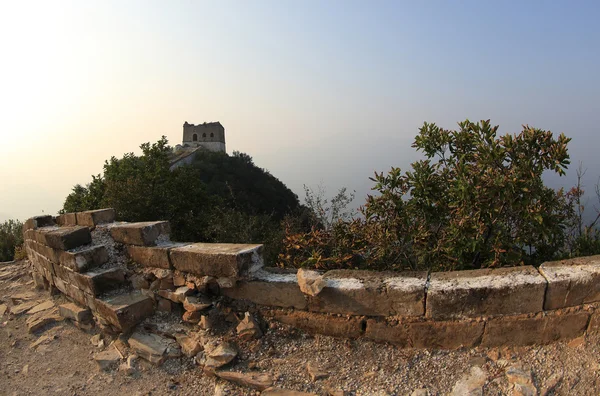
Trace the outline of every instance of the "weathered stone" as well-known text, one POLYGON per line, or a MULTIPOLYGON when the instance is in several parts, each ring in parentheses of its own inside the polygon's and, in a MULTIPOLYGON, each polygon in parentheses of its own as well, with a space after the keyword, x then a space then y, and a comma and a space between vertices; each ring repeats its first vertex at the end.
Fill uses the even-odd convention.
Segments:
POLYGON ((76 213, 66 213, 61 215, 57 216, 56 220, 56 224, 60 226, 72 226, 77 225, 77 222, 76 213))
POLYGON ((163 298, 158 298, 157 306, 157 310, 161 312, 171 312, 172 310, 172 303, 170 300, 163 298))
POLYGON ((60 252, 58 255, 58 262, 64 266, 75 272, 85 272, 91 269, 99 266, 109 261, 108 251, 104 245, 97 245, 84 250, 80 250, 76 252, 60 252))
POLYGON ((101 352, 94 355, 94 359, 98 366, 100 370, 104 371, 108 371, 112 369, 117 367, 121 360, 121 357, 117 351, 112 348, 110 348, 105 351, 101 352))
POLYGON ((101 343, 103 341, 102 336, 101 334, 95 334, 90 338, 90 342, 93 346, 98 347, 101 343))
POLYGON ((233 382, 241 386, 249 387, 261 391, 263 391, 273 385, 273 381, 272 377, 268 374, 264 373, 242 373, 234 372, 220 371, 215 374, 220 378, 228 381, 233 382))
POLYGON ((212 322, 208 316, 206 315, 202 315, 198 323, 199 327, 204 330, 208 330, 212 328, 212 322))
POLYGON ((579 312, 577 313, 564 313, 545 316, 540 314, 533 317, 522 316, 504 317, 489 320, 486 325, 482 340, 481 345, 485 347, 504 346, 514 346, 540 344, 544 344, 556 341, 562 339, 566 340, 575 338, 581 335, 585 332, 589 317, 589 313, 585 312, 579 312))
POLYGON ((155 268, 172 269, 169 258, 169 251, 171 247, 167 246, 154 247, 140 246, 134 246, 132 245, 127 247, 127 253, 132 260, 137 263, 147 267, 155 268))
POLYGON ((32 271, 32 277, 34 281, 34 285, 36 289, 41 290, 45 289, 46 287, 46 281, 42 274, 36 271, 32 271))
POLYGON ((194 312, 186 311, 183 315, 182 319, 186 322, 195 324, 199 322, 202 316, 201 312, 196 311, 194 312))
POLYGON ((263 264, 263 245, 237 244, 219 244, 195 243, 171 249, 170 254, 171 261, 173 266, 180 271, 187 272, 197 275, 203 276, 226 277, 237 277, 243 275, 249 271, 260 268, 263 264))
POLYGON ((437 319, 521 314, 526 313, 533 313, 542 311, 546 284, 546 280, 531 266, 432 273, 430 279, 430 283, 427 294, 426 316, 437 319))
POLYGON ((240 338, 247 340, 260 338, 262 336, 262 332, 258 324, 255 320, 250 314, 249 312, 246 312, 243 320, 241 321, 236 328, 237 333, 240 338))
POLYGON ((562 381, 564 377, 563 373, 558 372, 553 374, 545 381, 544 385, 541 389, 540 392, 540 396, 547 396, 551 394, 562 381))
POLYGON ((28 301, 12 307, 11 306, 10 313, 14 315, 19 315, 31 309, 37 305, 38 305, 38 301, 28 301))
POLYGON ((76 213, 77 224, 81 226, 86 226, 93 229, 100 224, 111 223, 115 221, 116 215, 115 210, 111 208, 106 209, 102 209, 80 212, 76 213))
POLYGON ((295 271, 291 272, 284 271, 272 272, 272 269, 263 269, 255 272, 250 280, 238 282, 237 286, 232 289, 224 289, 220 292, 226 296, 233 299, 244 299, 260 305, 273 306, 287 308, 291 307, 302 310, 307 309, 307 300, 305 295, 301 292, 297 282, 295 271))
POLYGON ((456 322, 448 321, 428 321, 424 322, 413 322, 408 325, 408 329, 413 348, 450 349, 455 349, 465 347, 470 348, 479 344, 483 335, 484 327, 484 322, 466 321, 460 321, 456 322))
POLYGON ((71 303, 67 303, 59 306, 59 313, 62 317, 70 319, 77 322, 87 322, 91 321, 92 317, 91 311, 87 308, 83 308, 75 304, 71 303))
POLYGON ((46 311, 40 312, 31 316, 31 317, 26 320, 26 324, 28 328, 29 333, 34 333, 46 326, 46 325, 54 323, 63 319, 58 315, 56 309, 51 311, 46 311))
POLYGON ((108 269, 100 269, 89 271, 85 273, 78 273, 70 271, 69 276, 71 283, 81 290, 94 296, 96 296, 119 287, 124 283, 124 274, 122 268, 110 268, 108 269))
POLYGON ((372 319, 366 321, 365 337, 372 340, 382 342, 388 342, 396 345, 402 348, 410 347, 412 345, 407 325, 400 324, 391 325, 383 321, 379 321, 372 319))
POLYGON ((87 227, 77 226, 69 226, 71 227, 52 228, 48 229, 40 228, 36 230, 36 236, 41 239, 37 241, 53 248, 63 250, 70 250, 91 243, 91 235, 90 231, 87 227))
POLYGON ((326 285, 327 283, 319 272, 300 268, 297 272, 297 279, 300 290, 305 294, 312 296, 318 295, 326 285))
POLYGON ((142 289, 148 289, 150 286, 149 282, 147 281, 143 275, 137 274, 133 274, 129 279, 133 288, 137 290, 142 289))
POLYGON ((183 306, 186 311, 194 312, 195 311, 202 311, 211 307, 213 303, 209 299, 201 296, 199 297, 186 296, 183 301, 183 306))
POLYGON ((450 394, 452 396, 479 396, 483 395, 483 387, 487 381, 487 374, 482 368, 477 366, 470 367, 469 373, 464 374, 462 378, 456 383, 452 390, 450 394))
POLYGON ((159 365, 163 363, 169 342, 169 340, 156 334, 136 332, 131 335, 128 341, 130 347, 141 357, 156 365, 159 365))
POLYGON ((6 313, 7 309, 7 305, 5 304, 0 304, 0 318, 6 313))
POLYGON ((186 278, 184 274, 183 273, 179 271, 175 271, 173 275, 173 283, 175 287, 185 286, 187 282, 186 283, 186 278))
POLYGON ((548 282, 544 307, 545 310, 552 310, 560 308, 575 306, 600 301, 600 256, 592 256, 560 261, 543 263, 539 268, 540 273, 545 277, 548 282))
POLYGON ((55 306, 53 301, 45 301, 33 307, 29 310, 28 309, 27 314, 34 314, 43 311, 53 308, 55 306))
POLYGON ((36 229, 41 227, 54 226, 55 224, 53 217, 50 215, 44 215, 40 216, 36 216, 27 220, 23 225, 23 232, 30 230, 36 229))
POLYGON ((146 317, 152 315, 154 308, 152 299, 139 293, 134 292, 109 298, 105 300, 92 298, 88 300, 88 305, 96 313, 118 329, 124 332, 130 329, 146 317))
POLYGON ((308 332, 336 337, 351 338, 357 338, 362 334, 363 320, 353 317, 346 318, 307 312, 295 311, 290 313, 282 312, 278 312, 273 315, 274 319, 282 323, 299 328, 308 332))
POLYGON ((312 362, 308 362, 306 367, 308 372, 309 376, 313 382, 322 379, 329 377, 329 373, 321 369, 316 364, 312 362))
POLYGON ((410 272, 400 273, 347 270, 333 270, 326 273, 323 278, 326 282, 326 286, 317 296, 309 298, 308 309, 315 312, 336 313, 354 315, 385 316, 397 315, 406 316, 421 316, 424 310, 425 286, 427 278, 427 272, 410 272))
POLYGON ((234 345, 228 342, 223 342, 218 346, 207 354, 207 357, 205 366, 213 368, 218 368, 223 366, 231 362, 238 354, 237 350, 234 345))
POLYGON ((220 277, 216 279, 217 284, 219 285, 220 289, 228 289, 233 288, 235 287, 237 283, 237 279, 232 277, 220 277))
POLYGON ((168 221, 155 221, 153 222, 125 223, 116 225, 110 228, 111 235, 116 242, 129 245, 147 246, 151 246, 156 244, 159 237, 168 238, 170 231, 170 226, 168 221))
POLYGON ((138 359, 137 355, 130 355, 129 357, 128 355, 126 362, 122 363, 119 367, 119 370, 124 372, 125 374, 130 376, 135 374, 138 371, 136 370, 137 364, 137 359, 138 359))
POLYGON ((518 396, 537 396, 537 389, 534 385, 530 370, 528 371, 524 370, 520 367, 514 366, 510 366, 506 371, 506 376, 509 383, 513 385, 513 395, 518 396))
POLYGON ((203 348, 201 343, 196 339, 183 334, 176 334, 175 336, 178 344, 179 344, 184 355, 188 357, 192 357, 198 354, 203 348))

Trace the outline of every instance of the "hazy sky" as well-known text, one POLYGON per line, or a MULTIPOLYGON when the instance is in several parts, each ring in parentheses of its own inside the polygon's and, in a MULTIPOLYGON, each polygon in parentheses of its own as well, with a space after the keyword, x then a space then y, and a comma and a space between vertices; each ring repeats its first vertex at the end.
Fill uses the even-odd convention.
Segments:
MULTIPOLYGON (((600 174, 600 130, 597 119, 600 112, 600 3, 579 1, 391 1, 102 1, 1 2, 0 10, 0 219, 28 217, 39 213, 57 213, 74 183, 88 183, 110 156, 139 151, 138 144, 167 136, 172 145, 181 142, 183 122, 220 121, 225 127, 228 153, 237 150, 253 155, 256 164, 269 170, 302 197, 302 184, 315 186, 321 181, 333 192, 342 185, 357 190, 358 202, 369 191, 372 172, 398 165, 404 169, 418 157, 410 145, 423 120, 452 129, 460 119, 490 119, 505 132, 518 132, 522 123, 574 137, 569 149, 574 164, 582 160, 589 169, 586 185, 591 188, 600 174)), ((554 185, 570 185, 573 171, 567 179, 548 181, 554 185)))

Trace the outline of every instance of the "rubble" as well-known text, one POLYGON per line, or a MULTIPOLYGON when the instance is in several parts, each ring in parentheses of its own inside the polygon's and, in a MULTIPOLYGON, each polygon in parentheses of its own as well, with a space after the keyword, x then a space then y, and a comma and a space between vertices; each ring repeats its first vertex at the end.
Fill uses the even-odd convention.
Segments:
POLYGON ((270 375, 265 373, 244 373, 224 371, 217 371, 216 376, 220 378, 228 381, 233 382, 241 386, 248 387, 259 390, 259 391, 263 391, 272 386, 274 381, 270 375))
POLYGON ((111 348, 104 351, 98 353, 94 355, 94 360, 98 366, 101 371, 108 371, 116 367, 121 360, 121 357, 115 349, 111 348))
POLYGON ((244 318, 238 325, 236 328, 237 333, 240 338, 246 340, 255 338, 259 338, 262 336, 262 332, 258 324, 255 320, 250 314, 249 312, 246 312, 244 318))
POLYGON ((161 365, 164 361, 166 356, 165 355, 169 342, 167 339, 156 334, 136 332, 131 335, 128 341, 129 345, 136 353, 140 357, 156 365, 161 365))
POLYGON ((300 268, 297 273, 297 278, 300 289, 303 293, 311 296, 315 296, 319 294, 326 285, 326 282, 323 278, 321 274, 316 271, 308 270, 300 268))
POLYGON ((229 363, 237 356, 238 352, 234 345, 228 342, 224 342, 207 354, 205 366, 212 368, 218 368, 226 365, 229 363))

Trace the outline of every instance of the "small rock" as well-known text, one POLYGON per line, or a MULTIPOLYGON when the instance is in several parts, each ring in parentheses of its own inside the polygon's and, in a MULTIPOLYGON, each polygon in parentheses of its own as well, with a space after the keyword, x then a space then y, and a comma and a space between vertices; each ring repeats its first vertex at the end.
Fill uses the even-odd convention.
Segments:
POLYGON ((90 338, 90 341, 92 345, 97 347, 100 343, 102 341, 102 337, 101 334, 96 334, 90 338))
POLYGON ((150 284, 145 278, 143 275, 135 274, 130 277, 130 280, 133 288, 138 290, 143 289, 148 289, 150 288, 150 284))
POLYGON ((224 342, 207 354, 207 357, 205 366, 214 368, 218 368, 223 366, 229 363, 236 357, 238 353, 236 348, 232 344, 228 342, 224 342))
POLYGON ((161 365, 165 358, 165 353, 169 344, 169 340, 156 334, 136 332, 131 335, 128 341, 130 347, 142 358, 156 365, 161 365))
POLYGON ((198 297, 186 296, 183 301, 183 306, 186 311, 192 312, 201 311, 211 307, 213 302, 206 298, 198 297))
POLYGON ((54 307, 54 302, 52 301, 46 301, 42 303, 35 306, 29 310, 28 309, 27 314, 33 314, 50 309, 54 307))
POLYGON ((175 271, 174 275, 173 276, 173 283, 175 287, 185 286, 186 284, 186 280, 184 274, 179 271, 175 271))
POLYGON ((243 386, 252 388, 261 391, 265 390, 273 385, 273 378, 269 374, 263 373, 242 373, 234 372, 222 371, 215 373, 218 377, 237 384, 243 386))
POLYGON ((583 336, 571 340, 568 344, 568 346, 572 348, 576 348, 582 345, 584 345, 585 341, 585 337, 583 336))
POLYGON ((110 348, 105 351, 98 353, 94 355, 94 359, 96 362, 100 370, 105 371, 111 370, 112 368, 117 366, 117 365, 121 360, 121 356, 114 348, 110 348))
POLYGON ((204 330, 208 330, 212 328, 212 323, 210 319, 207 315, 202 315, 198 323, 199 327, 204 330))
POLYGON ((186 311, 183 315, 182 319, 186 322, 195 324, 199 322, 203 315, 200 312, 196 311, 186 311))
POLYGON ((452 390, 451 395, 454 396, 463 396, 467 395, 472 396, 479 395, 483 395, 483 387, 487 380, 487 373, 481 368, 477 366, 472 366, 468 373, 464 374, 462 378, 456 383, 452 390))
POLYGON ((520 367, 516 366, 510 366, 506 371, 506 376, 509 383, 513 385, 513 396, 533 396, 537 395, 537 389, 533 383, 531 372, 530 370, 525 370, 520 367))
POLYGON ((7 305, 3 304, 0 304, 0 317, 2 317, 5 313, 7 310, 7 305))
POLYGON ((29 370, 29 365, 27 365, 29 364, 25 365, 21 371, 22 374, 27 375, 29 370))
POLYGON ((297 278, 300 289, 303 293, 311 296, 315 296, 319 294, 326 285, 326 282, 318 271, 306 270, 301 268, 297 272, 297 278))
POLYGON ((325 371, 321 370, 316 364, 309 362, 306 367, 309 375, 311 379, 313 382, 318 380, 327 378, 330 374, 325 371))
POLYGON ((424 388, 420 388, 422 389, 415 389, 411 394, 411 396, 428 396, 429 394, 428 390, 424 388))
POLYGON ((201 351, 203 347, 198 340, 195 339, 186 335, 180 334, 176 334, 175 336, 178 343, 181 347, 182 353, 189 357, 192 357, 196 355, 201 351))
POLYGON ((157 310, 161 312, 171 312, 172 310, 172 302, 169 300, 163 298, 159 298, 158 301, 157 306, 157 310))
POLYGON ((246 312, 244 318, 238 325, 236 329, 238 336, 242 339, 247 340, 260 338, 262 336, 262 332, 258 324, 255 320, 250 314, 249 312, 246 312))

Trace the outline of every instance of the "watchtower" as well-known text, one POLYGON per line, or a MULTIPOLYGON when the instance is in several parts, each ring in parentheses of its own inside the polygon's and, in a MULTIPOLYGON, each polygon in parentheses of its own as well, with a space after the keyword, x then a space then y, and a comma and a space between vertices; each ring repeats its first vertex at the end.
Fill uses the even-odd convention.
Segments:
POLYGON ((226 152, 225 137, 224 127, 222 126, 220 122, 214 122, 199 124, 198 125, 190 124, 186 121, 183 125, 183 138, 182 145, 185 147, 203 147, 211 151, 222 152, 226 152))

